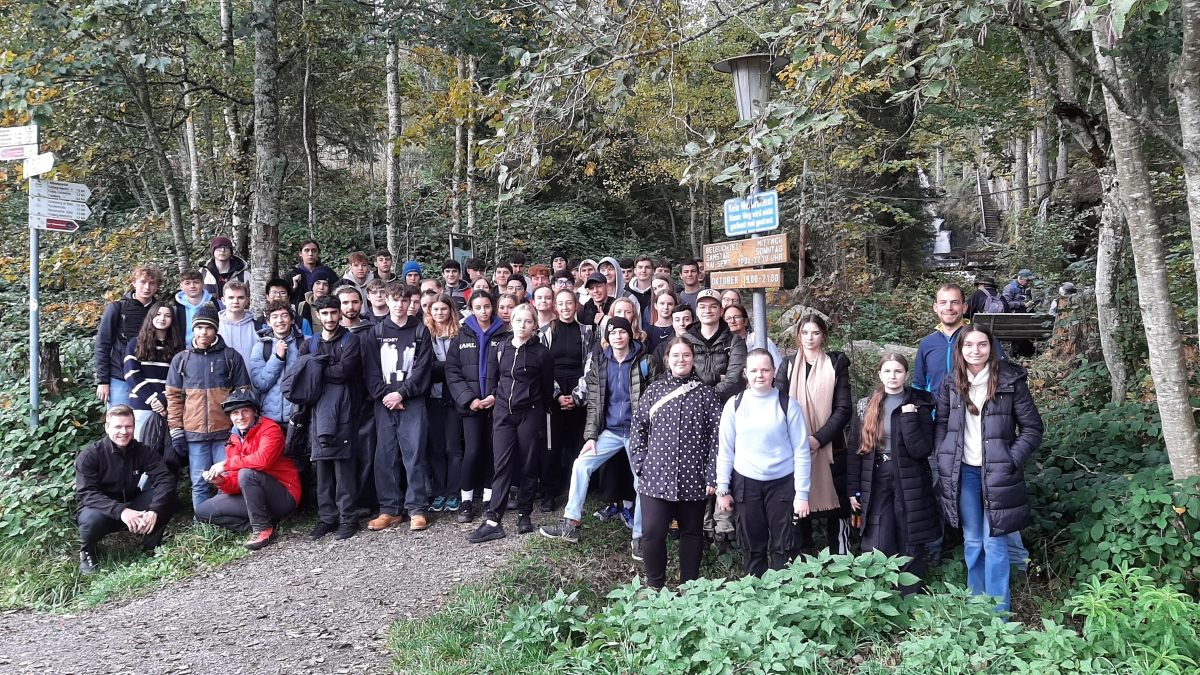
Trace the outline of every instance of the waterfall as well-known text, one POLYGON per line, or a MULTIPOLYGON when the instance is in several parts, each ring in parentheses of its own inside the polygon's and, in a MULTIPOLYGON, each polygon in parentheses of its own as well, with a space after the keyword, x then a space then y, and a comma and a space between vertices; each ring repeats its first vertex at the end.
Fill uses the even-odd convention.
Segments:
MULTIPOLYGON (((937 217, 936 209, 932 203, 927 203, 922 210, 931 217, 933 230, 935 235, 935 241, 932 253, 947 253, 951 252, 951 230, 942 230, 943 218, 937 217)), ((920 167, 917 168, 919 184, 924 188, 928 189, 930 185, 929 179, 920 167)))

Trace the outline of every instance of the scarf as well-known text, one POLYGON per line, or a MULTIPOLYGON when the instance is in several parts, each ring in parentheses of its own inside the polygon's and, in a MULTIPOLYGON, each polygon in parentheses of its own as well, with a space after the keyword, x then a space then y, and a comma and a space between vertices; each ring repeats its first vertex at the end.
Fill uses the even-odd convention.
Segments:
POLYGON ((983 407, 987 400, 987 396, 990 372, 990 368, 985 367, 980 372, 969 377, 970 386, 968 396, 980 414, 973 416, 964 404, 964 433, 963 437, 964 451, 963 462, 972 466, 982 466, 984 461, 982 431, 982 415, 983 407))
MULTIPOLYGON (((486 387, 487 378, 487 363, 490 356, 488 349, 490 338, 504 327, 504 323, 494 316, 487 331, 481 329, 476 319, 472 314, 464 323, 476 336, 478 345, 479 361, 478 366, 479 382, 481 394, 486 387)), ((487 397, 485 392, 482 397, 487 397)))
MULTIPOLYGON (((804 354, 801 350, 797 353, 791 381, 789 395, 800 403, 809 435, 822 428, 832 414, 833 399, 836 377, 831 358, 822 352, 813 365, 810 374, 807 370, 804 354)), ((835 510, 841 507, 832 478, 833 450, 830 442, 812 452, 811 486, 809 496, 810 510, 814 512, 835 510)))

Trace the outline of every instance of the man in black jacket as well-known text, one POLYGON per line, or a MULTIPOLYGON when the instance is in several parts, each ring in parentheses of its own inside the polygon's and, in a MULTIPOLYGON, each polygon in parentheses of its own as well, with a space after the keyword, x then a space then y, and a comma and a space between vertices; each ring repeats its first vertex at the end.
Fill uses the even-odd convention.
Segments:
POLYGON ((128 405, 115 405, 105 414, 105 430, 107 437, 85 448, 76 459, 76 492, 79 505, 77 517, 81 542, 79 570, 84 574, 92 574, 98 571, 97 544, 107 535, 124 529, 143 535, 142 550, 150 556, 161 542, 167 525, 176 508, 175 482, 156 451, 134 439, 134 413, 128 405))
POLYGON ((326 295, 316 298, 315 307, 321 322, 321 333, 301 343, 297 354, 302 358, 312 352, 314 343, 316 358, 323 366, 323 381, 325 388, 321 400, 312 410, 311 457, 317 469, 317 495, 319 522, 309 535, 310 540, 317 540, 336 530, 335 539, 342 540, 355 535, 359 529, 356 509, 357 491, 356 461, 350 439, 353 435, 352 423, 362 402, 360 394, 356 401, 354 383, 360 381, 362 364, 359 337, 341 325, 340 301, 335 297, 326 295), (349 410, 330 410, 336 406, 327 404, 331 384, 344 388, 350 393, 342 400, 349 410), (324 431, 325 420, 335 415, 336 432, 324 431))
POLYGON ((423 324, 407 313, 413 288, 399 280, 389 283, 386 290, 390 315, 363 335, 364 371, 368 393, 374 400, 376 433, 375 486, 380 508, 379 516, 368 523, 370 530, 381 530, 403 521, 405 512, 411 517, 410 530, 417 531, 427 528, 426 511, 428 505, 426 463, 424 455, 425 417, 425 398, 431 387, 433 352, 430 334, 423 324), (407 489, 401 494, 400 477, 401 462, 407 478, 407 489))
MULTIPOLYGON (((376 437, 373 400, 367 391, 365 383, 360 377, 349 384, 355 390, 351 395, 352 399, 362 401, 356 416, 351 422, 352 430, 351 442, 356 460, 358 498, 357 503, 360 520, 369 516, 377 505, 374 483, 374 461, 376 437)), ((359 289, 351 283, 338 287, 334 294, 339 299, 341 311, 341 324, 350 332, 359 336, 360 350, 364 347, 365 331, 369 331, 374 324, 369 312, 364 310, 366 300, 359 289)), ((377 281, 372 278, 371 285, 377 281)))
POLYGON ((96 391, 98 398, 109 406, 129 405, 129 389, 124 380, 123 359, 128 340, 137 336, 163 277, 162 273, 154 264, 144 264, 135 268, 129 277, 133 290, 105 307, 100 323, 95 345, 96 391))

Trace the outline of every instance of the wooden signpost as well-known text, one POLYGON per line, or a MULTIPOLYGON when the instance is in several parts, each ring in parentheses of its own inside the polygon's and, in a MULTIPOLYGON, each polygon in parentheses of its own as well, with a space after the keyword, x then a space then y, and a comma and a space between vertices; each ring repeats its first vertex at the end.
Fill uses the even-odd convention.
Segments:
POLYGON ((716 272, 710 273, 710 286, 715 289, 753 289, 780 288, 782 284, 781 268, 771 268, 769 269, 746 269, 716 272))
POLYGON ((767 265, 776 265, 790 262, 789 250, 786 234, 719 243, 704 246, 705 269, 709 271, 735 269, 767 265))

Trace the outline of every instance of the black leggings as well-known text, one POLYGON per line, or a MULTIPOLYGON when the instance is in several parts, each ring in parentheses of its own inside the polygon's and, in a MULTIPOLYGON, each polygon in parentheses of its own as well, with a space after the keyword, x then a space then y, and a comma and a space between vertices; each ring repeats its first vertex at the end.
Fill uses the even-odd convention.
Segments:
POLYGON ((706 500, 676 502, 640 495, 640 505, 642 512, 642 550, 646 569, 647 585, 655 589, 661 589, 665 584, 667 560, 666 541, 667 533, 672 521, 679 521, 680 584, 698 578, 703 554, 703 526, 706 500))
POLYGON ((461 469, 461 491, 471 492, 478 488, 490 486, 494 476, 492 415, 490 411, 477 411, 472 414, 461 416, 465 449, 461 469))
POLYGON ((495 471, 492 486, 491 502, 486 515, 487 519, 499 521, 504 515, 508 503, 509 490, 513 483, 519 481, 518 502, 518 514, 530 516, 537 486, 542 453, 538 446, 545 441, 539 430, 545 429, 546 415, 544 408, 540 407, 509 413, 502 404, 496 408, 494 415, 494 441, 495 471))
POLYGON ((583 433, 586 422, 586 407, 579 407, 569 410, 551 410, 549 423, 550 437, 545 458, 542 463, 541 482, 545 496, 550 497, 565 493, 568 487, 571 468, 584 443, 583 433))

